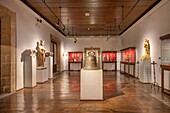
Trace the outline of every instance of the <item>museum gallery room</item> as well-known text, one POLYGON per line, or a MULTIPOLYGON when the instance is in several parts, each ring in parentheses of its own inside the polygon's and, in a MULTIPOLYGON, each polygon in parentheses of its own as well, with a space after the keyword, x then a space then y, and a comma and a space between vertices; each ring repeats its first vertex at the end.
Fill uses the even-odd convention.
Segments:
POLYGON ((170 113, 170 11, 170 0, 0 0, 0 55, 1 59, 0 74, 0 113, 170 113))

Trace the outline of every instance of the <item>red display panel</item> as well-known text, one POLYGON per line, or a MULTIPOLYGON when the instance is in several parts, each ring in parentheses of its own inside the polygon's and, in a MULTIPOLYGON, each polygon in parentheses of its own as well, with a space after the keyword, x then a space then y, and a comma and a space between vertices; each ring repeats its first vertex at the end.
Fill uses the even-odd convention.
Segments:
POLYGON ((69 60, 68 58, 69 62, 82 62, 83 54, 82 52, 68 52, 69 60))
POLYGON ((102 61, 107 62, 114 62, 118 59, 116 59, 116 53, 118 52, 110 51, 105 51, 107 52, 103 51, 102 54, 102 61))
POLYGON ((121 50, 121 61, 126 62, 133 62, 134 63, 136 61, 135 56, 135 48, 129 48, 121 50))

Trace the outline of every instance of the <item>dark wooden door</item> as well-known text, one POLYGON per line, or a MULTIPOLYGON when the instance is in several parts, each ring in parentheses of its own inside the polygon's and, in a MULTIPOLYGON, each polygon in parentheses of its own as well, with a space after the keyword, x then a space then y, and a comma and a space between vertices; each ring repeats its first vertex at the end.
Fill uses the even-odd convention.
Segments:
POLYGON ((54 53, 53 56, 53 73, 56 73, 57 71, 57 43, 53 42, 51 42, 52 53, 53 52, 54 53))
MULTIPOLYGON (((1 77, 1 66, 0 68, 0 95, 2 92, 2 88, 1 85, 2 87, 1 80, 2 80, 1 77)), ((1 45, 1 19, 0 21, 0 47, 1 45)), ((1 46, 0 48, 0 57, 1 59, 1 46)), ((0 59, 0 64, 1 64, 1 60, 0 59)))
POLYGON ((54 53, 53 56, 53 73, 60 72, 60 63, 59 58, 60 60, 60 53, 59 55, 60 49, 59 51, 60 47, 59 49, 59 44, 55 42, 51 42, 52 53, 53 52, 54 53))

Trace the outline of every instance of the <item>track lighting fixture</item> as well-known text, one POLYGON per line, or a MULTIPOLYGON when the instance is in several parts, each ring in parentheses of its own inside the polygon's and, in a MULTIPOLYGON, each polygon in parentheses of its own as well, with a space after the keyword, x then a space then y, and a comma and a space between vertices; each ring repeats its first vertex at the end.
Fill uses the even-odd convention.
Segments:
POLYGON ((64 25, 63 32, 65 30, 65 26, 64 25))
POLYGON ((60 20, 58 18, 57 21, 56 25, 59 26, 60 22, 60 20))
POLYGON ((74 37, 74 43, 78 42, 77 41, 76 37, 75 39, 74 37))
POLYGON ((42 23, 42 19, 40 18, 36 18, 36 21, 35 26, 38 28, 40 28, 40 23, 42 23))
POLYGON ((122 30, 121 29, 120 25, 118 25, 118 31, 122 30))
POLYGON ((106 42, 107 41, 109 40, 111 36, 109 36, 111 35, 107 36, 106 42))
POLYGON ((36 18, 37 20, 37 22, 42 23, 42 20, 38 18, 36 18))
MULTIPOLYGON (((65 30, 69 31, 63 23, 62 24, 61 17, 61 8, 63 7, 59 6, 60 13, 59 17, 55 14, 53 10, 49 7, 45 0, 42 0, 42 1, 44 4, 56 18, 57 20, 56 26, 60 28, 60 29, 64 31, 65 30), (61 28, 65 27, 64 28, 64 29, 61 28)), ((60 32, 64 34, 62 31, 60 32)))

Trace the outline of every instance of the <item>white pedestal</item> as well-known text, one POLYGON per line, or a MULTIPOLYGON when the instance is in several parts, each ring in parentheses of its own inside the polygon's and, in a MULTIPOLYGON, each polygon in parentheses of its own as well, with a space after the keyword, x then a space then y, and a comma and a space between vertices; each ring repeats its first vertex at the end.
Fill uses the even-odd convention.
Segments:
POLYGON ((142 60, 141 64, 140 62, 140 68, 141 66, 140 72, 139 81, 143 83, 151 83, 151 60, 142 60))
POLYGON ((47 78, 51 78, 49 79, 53 78, 53 57, 50 56, 49 59, 49 77, 47 78))
POLYGON ((48 72, 47 67, 42 68, 44 67, 41 68, 37 67, 37 83, 42 83, 48 80, 48 72))
POLYGON ((37 85, 36 82, 36 56, 25 56, 24 67, 24 87, 35 87, 37 85))
POLYGON ((87 70, 81 69, 80 86, 80 99, 83 100, 103 100, 103 73, 102 69, 98 70, 87 70))

